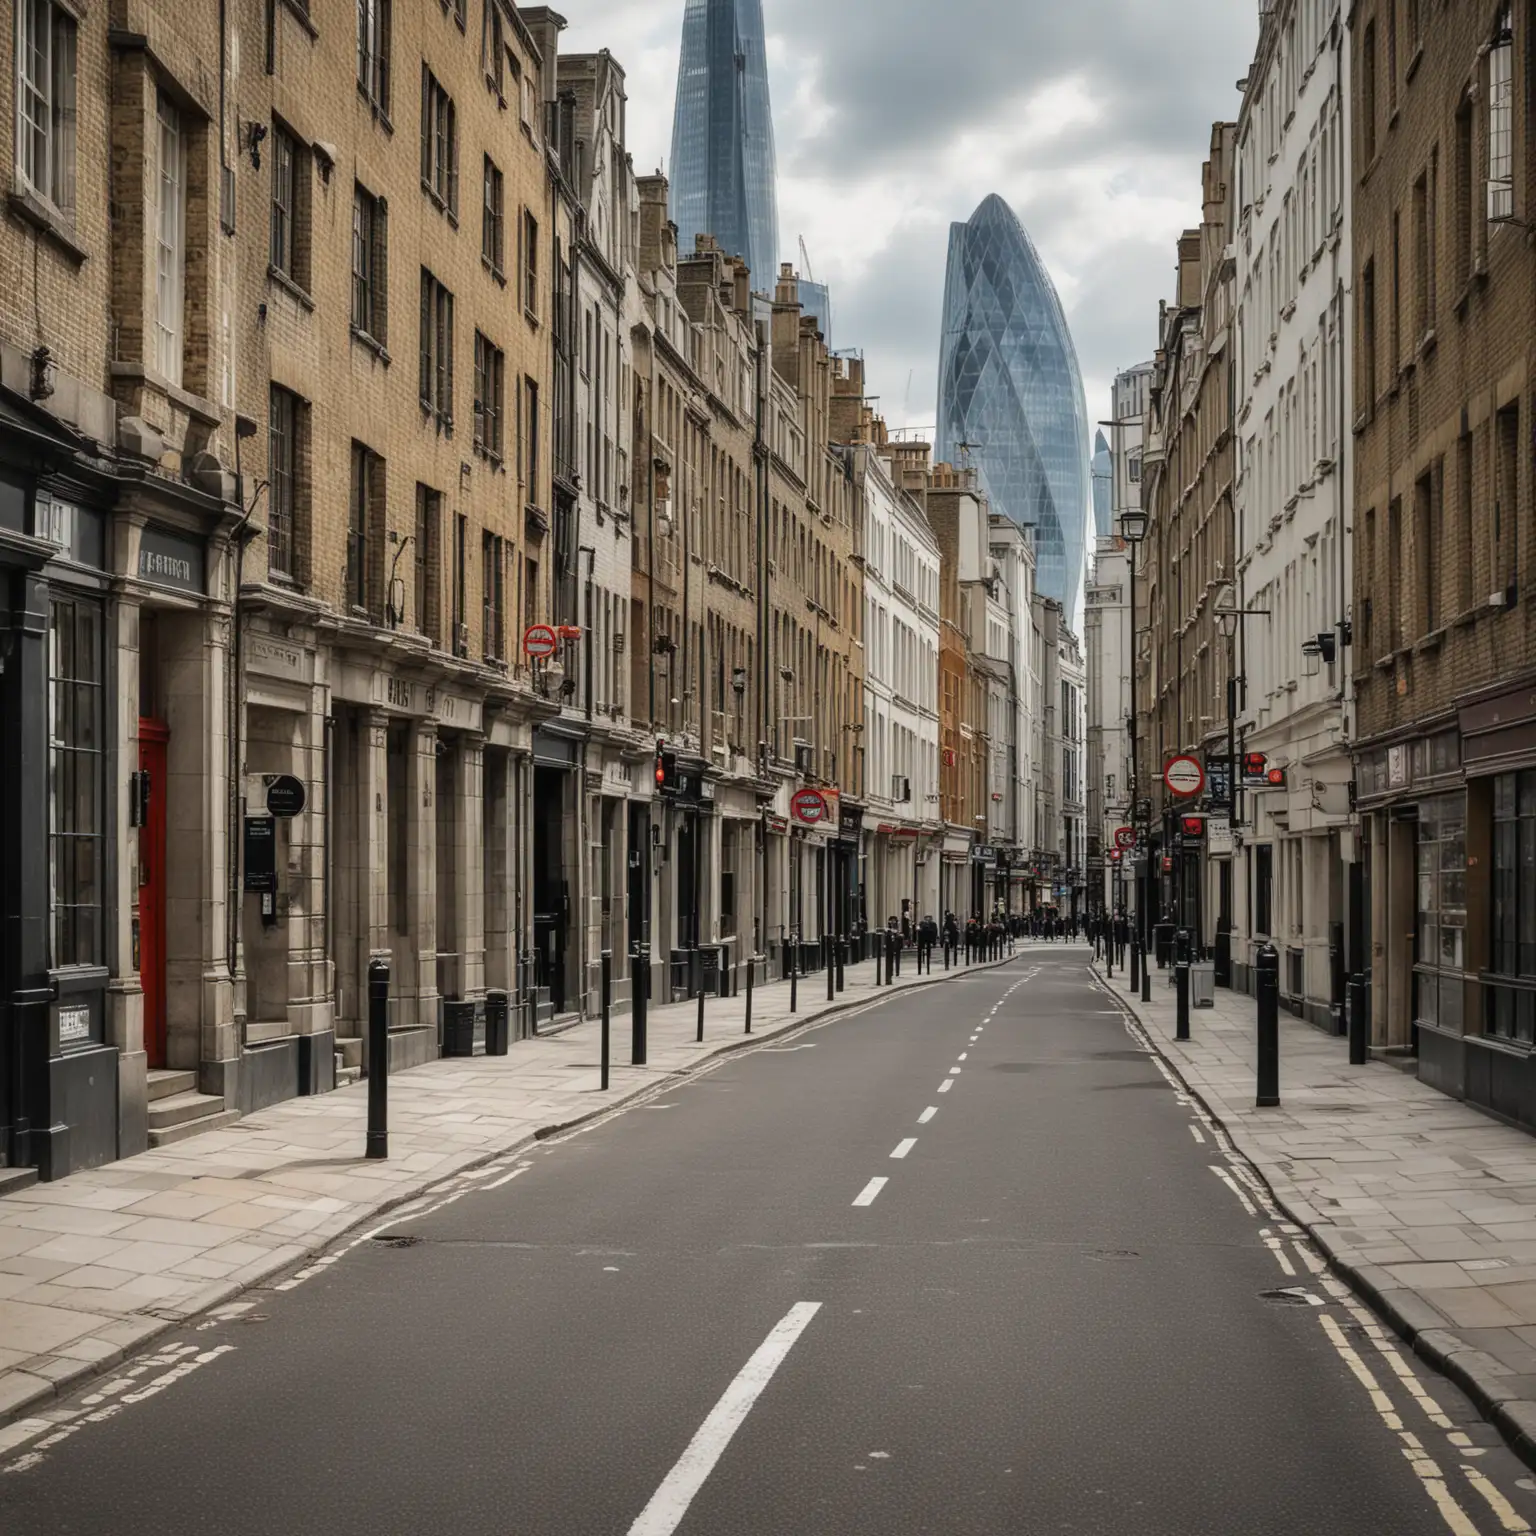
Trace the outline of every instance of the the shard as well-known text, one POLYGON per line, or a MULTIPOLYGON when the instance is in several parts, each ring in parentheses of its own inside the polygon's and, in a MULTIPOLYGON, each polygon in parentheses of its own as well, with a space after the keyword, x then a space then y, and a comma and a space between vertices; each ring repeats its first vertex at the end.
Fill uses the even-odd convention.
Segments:
POLYGON ((687 0, 675 107, 670 184, 671 215, 678 228, 680 252, 692 253, 698 233, 711 234, 728 253, 748 261, 754 291, 772 293, 779 272, 775 158, 761 0, 687 0))
POLYGON ((1081 588, 1091 500, 1089 426, 1080 370, 1058 295, 1027 232, 1004 200, 991 194, 967 221, 951 226, 942 326, 937 433, 939 457, 961 467, 975 468, 993 509, 1034 530, 1040 593, 1059 600, 1072 623, 1081 588))

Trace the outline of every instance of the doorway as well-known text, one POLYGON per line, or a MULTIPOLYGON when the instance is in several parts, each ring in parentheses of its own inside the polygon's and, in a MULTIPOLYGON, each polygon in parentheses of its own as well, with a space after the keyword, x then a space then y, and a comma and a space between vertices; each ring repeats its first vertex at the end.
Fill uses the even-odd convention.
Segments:
POLYGON ((139 839, 139 969, 143 998, 143 1028, 149 1068, 156 1069, 167 1067, 166 957, 166 827, 168 726, 162 721, 142 716, 139 721, 139 768, 146 776, 146 809, 139 839))
POLYGON ((566 1011, 567 938, 570 901, 565 859, 567 770, 536 765, 534 789, 533 886, 534 908, 535 986, 547 990, 555 1015, 566 1011))

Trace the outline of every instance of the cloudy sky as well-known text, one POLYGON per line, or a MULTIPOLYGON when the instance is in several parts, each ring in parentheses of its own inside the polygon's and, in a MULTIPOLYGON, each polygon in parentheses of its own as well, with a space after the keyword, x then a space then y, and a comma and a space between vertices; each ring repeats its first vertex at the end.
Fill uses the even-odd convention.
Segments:
MULTIPOLYGON (((863 348, 870 388, 891 427, 929 428, 934 421, 939 319, 949 227, 995 190, 1015 207, 1053 275, 1075 336, 1092 418, 1107 416, 1114 372, 1151 356, 1159 301, 1170 294, 1177 233, 1199 219, 1199 175, 1213 120, 1237 115, 1236 81, 1245 73, 1258 28, 1253 0, 764 0, 778 159, 781 257, 794 260, 803 236, 816 278, 832 286, 834 346, 863 348)), ((637 172, 667 167, 684 0, 565 0, 568 51, 609 49, 628 71, 630 145, 637 172)))

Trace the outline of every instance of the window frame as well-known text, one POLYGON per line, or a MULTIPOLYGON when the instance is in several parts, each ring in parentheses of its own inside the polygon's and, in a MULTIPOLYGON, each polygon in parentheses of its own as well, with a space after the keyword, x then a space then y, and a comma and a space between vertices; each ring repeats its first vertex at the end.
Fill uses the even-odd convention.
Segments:
POLYGON ((269 450, 267 535, 268 577, 283 582, 294 582, 296 575, 299 447, 298 438, 300 403, 298 395, 273 381, 269 387, 268 443, 269 450))
POLYGON ((387 206, 383 198, 372 193, 359 181, 354 180, 351 323, 352 332, 382 348, 387 346, 387 206))
POLYGON ((451 438, 454 424, 454 294, 424 265, 421 269, 421 298, 418 383, 420 404, 440 432, 451 438))
POLYGON ((499 282, 505 283, 505 186, 503 173, 489 154, 484 154, 483 161, 482 197, 482 260, 499 282))
POLYGON ((15 58, 13 81, 15 94, 13 167, 19 183, 65 221, 72 223, 75 209, 78 67, 78 20, 55 0, 18 0, 13 31, 15 58), (46 40, 42 82, 27 71, 27 60, 38 58, 38 37, 46 40), (29 101, 38 104, 36 116, 27 111, 29 101))
POLYGON ((173 386, 182 386, 185 357, 186 231, 188 144, 184 115, 163 88, 156 92, 155 139, 155 237, 156 267, 153 324, 155 370, 173 386), (174 191, 174 198, 168 198, 168 188, 174 191))
POLYGON ((48 733, 49 966, 51 970, 98 968, 106 963, 106 801, 105 607, 102 600, 79 592, 56 588, 49 600, 48 733), (62 895, 78 897, 91 886, 91 875, 82 876, 79 858, 62 858, 64 841, 89 848, 96 900, 61 900, 62 895), (94 658, 84 677, 78 664, 83 639, 77 627, 82 614, 94 615, 87 640, 94 658), (67 610, 71 617, 70 656, 75 658, 66 677, 61 662, 60 616, 67 610), (93 940, 82 951, 78 929, 79 913, 95 912, 93 940), (89 690, 89 722, 82 741, 79 706, 81 690, 89 690), (89 826, 82 831, 77 823, 83 805, 89 804, 89 826), (66 913, 70 920, 69 943, 65 942, 66 913), (69 826, 61 826, 61 813, 67 813, 69 826))
POLYGON ((458 212, 458 150, 456 106, 452 97, 424 60, 422 66, 421 178, 423 188, 437 207, 456 223, 458 212))
POLYGON ((392 27, 392 0, 358 0, 357 57, 357 88, 375 115, 388 123, 390 106, 392 27))
POLYGON ((477 328, 474 339, 474 411, 473 444, 475 449, 500 466, 505 450, 505 353, 477 328))

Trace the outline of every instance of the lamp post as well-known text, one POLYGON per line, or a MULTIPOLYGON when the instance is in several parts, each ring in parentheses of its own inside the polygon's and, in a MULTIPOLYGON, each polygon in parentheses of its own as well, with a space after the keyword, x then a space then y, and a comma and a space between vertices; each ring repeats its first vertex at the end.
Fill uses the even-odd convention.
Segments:
MULTIPOLYGON (((1138 546, 1145 539, 1149 517, 1144 509, 1135 508, 1124 511, 1120 519, 1121 532, 1129 547, 1129 621, 1127 625, 1131 697, 1127 725, 1130 760, 1130 796, 1132 825, 1136 827, 1139 795, 1139 782, 1137 761, 1136 636, 1136 559, 1138 546)), ((1136 913, 1131 925, 1132 937, 1132 984, 1136 982, 1138 951, 1142 971, 1145 971, 1147 957, 1144 927, 1146 908, 1144 875, 1132 881, 1136 896, 1136 913)), ((1144 866, 1150 851, 1142 847, 1141 853, 1144 866)))
MULTIPOLYGON (((1227 781, 1231 824, 1237 825, 1240 780, 1236 740, 1236 723, 1239 687, 1246 687, 1246 677, 1238 672, 1236 661, 1236 642, 1242 622, 1249 617, 1271 615, 1268 608, 1243 608, 1230 584, 1223 588, 1214 608, 1214 616, 1218 628, 1228 643, 1227 716, 1227 781)), ((1231 946, 1232 916, 1229 903, 1224 911, 1216 938, 1215 978, 1220 984, 1232 987, 1232 963, 1231 946)))

